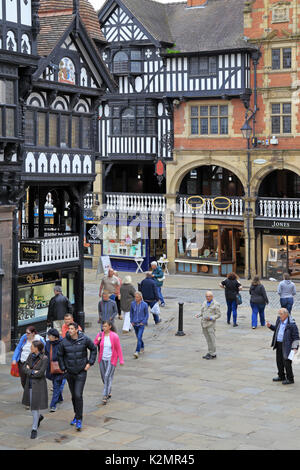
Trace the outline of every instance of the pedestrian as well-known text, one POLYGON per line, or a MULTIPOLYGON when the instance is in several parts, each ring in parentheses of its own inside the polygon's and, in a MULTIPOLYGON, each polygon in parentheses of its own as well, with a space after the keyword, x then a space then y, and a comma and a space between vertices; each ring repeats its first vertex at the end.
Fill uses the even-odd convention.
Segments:
POLYGON ((120 289, 122 285, 122 280, 119 276, 117 271, 114 271, 114 275, 118 280, 119 281, 118 285, 116 285, 115 295, 115 299, 117 306, 118 312, 118 316, 119 320, 121 320, 123 319, 121 313, 120 296, 120 289))
POLYGON ((58 354, 59 366, 62 371, 67 373, 67 379, 72 398, 73 407, 75 414, 74 418, 70 424, 75 425, 77 430, 81 431, 82 427, 83 409, 83 392, 87 376, 87 372, 94 363, 97 355, 97 349, 92 340, 78 329, 78 324, 74 322, 69 324, 69 330, 65 337, 60 343, 58 350, 58 354), (88 349, 90 353, 88 358, 88 349))
POLYGON ((98 312, 99 316, 98 323, 103 324, 104 321, 110 321, 114 322, 114 320, 118 313, 117 306, 116 302, 110 298, 109 293, 110 292, 104 291, 103 290, 102 298, 103 299, 99 301, 98 306, 98 312))
POLYGON ((130 307, 135 298, 135 293, 136 291, 133 285, 131 276, 126 276, 123 281, 122 285, 120 289, 120 302, 121 310, 124 314, 123 331, 124 334, 128 333, 132 328, 130 321, 130 307))
POLYGON ((33 325, 26 326, 26 333, 22 335, 15 350, 13 354, 12 360, 12 364, 18 364, 19 375, 22 387, 24 390, 26 379, 26 375, 24 372, 24 365, 26 362, 28 357, 31 353, 31 346, 33 341, 40 341, 45 344, 44 338, 38 334, 36 329, 33 325))
POLYGON ((130 320, 134 328, 137 339, 137 343, 136 350, 133 356, 137 359, 139 356, 140 352, 144 353, 144 348, 143 335, 146 324, 147 325, 149 313, 148 312, 148 307, 147 303, 143 301, 143 298, 141 293, 137 291, 135 294, 135 300, 132 302, 130 310, 130 320))
MULTIPOLYGON (((64 322, 61 329, 61 335, 63 339, 65 337, 67 332, 68 332, 69 324, 75 321, 74 320, 73 314, 69 313, 68 313, 64 315, 64 322)), ((80 331, 82 331, 82 329, 80 325, 78 325, 79 332, 80 331)))
POLYGON ((158 301, 159 303, 159 297, 157 285, 155 281, 152 276, 152 272, 146 272, 146 276, 144 280, 140 284, 140 290, 142 294, 144 300, 148 305, 152 314, 153 314, 153 318, 156 325, 161 322, 159 314, 160 313, 159 306, 158 301))
POLYGON ((237 276, 233 271, 227 275, 227 278, 220 283, 220 287, 225 289, 225 295, 227 306, 227 323, 230 324, 231 316, 231 312, 233 316, 233 327, 238 327, 237 320, 237 297, 239 293, 242 289, 242 284, 237 280, 237 276))
POLYGON ((48 359, 44 352, 44 342, 33 340, 31 346, 31 351, 24 365, 24 368, 26 379, 22 402, 26 407, 30 406, 33 418, 33 422, 31 434, 31 439, 35 439, 37 436, 37 430, 41 422, 45 418, 40 414, 40 410, 47 409, 48 407, 48 394, 45 374, 47 369, 48 359))
POLYGON ((99 297, 103 296, 102 295, 102 292, 105 291, 109 293, 109 295, 110 299, 115 300, 116 296, 115 292, 117 287, 119 283, 118 279, 114 275, 114 270, 111 268, 108 269, 108 274, 104 276, 101 282, 99 290, 99 297))
POLYGON ((124 364, 123 356, 119 338, 115 330, 114 324, 110 321, 105 321, 103 324, 103 331, 98 333, 94 341, 94 345, 99 346, 99 354, 98 359, 101 377, 102 381, 104 385, 102 403, 106 406, 107 400, 111 398, 111 391, 113 378, 118 359, 119 359, 120 365, 124 364))
POLYGON ((152 272, 152 276, 155 280, 158 292, 159 299, 162 307, 165 307, 165 303, 162 291, 163 282, 165 278, 164 273, 161 267, 159 266, 158 265, 156 261, 153 261, 151 264, 152 272))
POLYGON ((252 283, 249 290, 250 296, 250 305, 252 309, 252 329, 257 329, 257 316, 259 312, 261 326, 265 326, 265 308, 269 301, 266 292, 265 287, 261 283, 259 276, 255 275, 253 279, 252 283))
POLYGON ((195 315, 196 318, 201 318, 201 324, 203 333, 207 342, 208 348, 208 353, 202 358, 208 360, 217 358, 216 357, 216 320, 221 317, 220 304, 214 300, 212 291, 206 291, 206 300, 202 305, 200 313, 195 315))
POLYGON ((63 402, 63 395, 62 395, 66 379, 65 375, 63 374, 56 368, 55 372, 55 367, 51 367, 51 363, 57 363, 58 359, 57 354, 60 342, 63 341, 59 334, 58 330, 54 329, 50 329, 46 332, 49 339, 46 342, 45 353, 48 358, 48 364, 46 373, 46 377, 51 381, 52 381, 53 391, 52 399, 50 405, 50 412, 56 412, 56 404, 63 402))
POLYGON ((61 333, 62 326, 64 322, 64 315, 67 313, 73 313, 73 309, 71 304, 68 298, 63 295, 61 286, 54 286, 54 295, 51 299, 49 303, 48 310, 47 322, 47 326, 57 329, 61 333))
POLYGON ((299 336, 298 327, 286 308, 280 308, 275 326, 268 322, 266 324, 268 328, 275 332, 274 333, 271 345, 276 351, 276 360, 278 371, 278 376, 272 379, 275 382, 282 382, 282 384, 286 385, 294 383, 294 378, 292 366, 292 361, 290 357, 291 351, 296 352, 299 346, 299 336))
POLYGON ((284 273, 283 276, 283 280, 279 283, 277 291, 280 297, 280 304, 282 308, 286 308, 288 311, 290 315, 291 313, 294 301, 294 297, 296 294, 296 287, 294 283, 290 280, 290 276, 288 273, 284 273))

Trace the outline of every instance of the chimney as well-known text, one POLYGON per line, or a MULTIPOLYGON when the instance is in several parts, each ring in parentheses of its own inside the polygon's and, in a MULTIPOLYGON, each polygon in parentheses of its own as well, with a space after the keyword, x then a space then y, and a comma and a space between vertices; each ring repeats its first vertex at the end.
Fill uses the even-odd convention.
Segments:
POLYGON ((194 7, 205 6, 207 4, 208 0, 187 0, 187 7, 194 7))

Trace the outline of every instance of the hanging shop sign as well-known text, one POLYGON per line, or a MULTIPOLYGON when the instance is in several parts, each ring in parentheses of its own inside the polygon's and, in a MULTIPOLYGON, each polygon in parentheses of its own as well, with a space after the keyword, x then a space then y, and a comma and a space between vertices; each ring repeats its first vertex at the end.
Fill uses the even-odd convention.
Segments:
POLYGON ((21 261, 36 262, 41 262, 41 244, 36 243, 20 242, 20 259, 21 261))
POLYGON ((231 200, 226 197, 220 196, 213 199, 212 204, 215 209, 223 211, 228 210, 231 205, 232 205, 231 200))
POLYGON ((201 209, 203 206, 205 202, 205 200, 203 197, 199 196, 191 196, 187 199, 186 204, 193 209, 201 209))

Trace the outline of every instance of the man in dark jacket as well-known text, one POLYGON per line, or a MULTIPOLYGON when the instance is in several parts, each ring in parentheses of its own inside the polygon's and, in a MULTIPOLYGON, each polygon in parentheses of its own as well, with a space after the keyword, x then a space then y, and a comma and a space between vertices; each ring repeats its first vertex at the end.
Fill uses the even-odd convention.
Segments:
POLYGON ((99 318, 98 323, 101 323, 102 328, 102 324, 106 321, 110 321, 114 322, 114 320, 117 314, 118 314, 118 310, 117 305, 115 301, 109 298, 109 293, 105 290, 102 295, 102 300, 99 301, 98 306, 98 310, 99 318))
POLYGON ((52 297, 49 303, 48 309, 47 324, 52 327, 56 329, 61 333, 61 329, 64 322, 64 315, 67 313, 73 313, 72 306, 68 298, 63 295, 61 286, 54 286, 54 297, 52 297))
MULTIPOLYGON (((147 272, 146 274, 146 278, 141 282, 140 286, 140 290, 142 294, 144 300, 148 305, 151 310, 158 301, 159 303, 159 296, 157 286, 155 281, 152 276, 152 272, 147 272)), ((159 323, 162 321, 161 320, 158 313, 154 313, 152 312, 155 324, 159 323)))
POLYGON ((276 350, 276 359, 278 371, 278 377, 273 378, 274 383, 280 381, 284 384, 290 384, 294 383, 294 379, 292 367, 292 360, 288 358, 291 352, 292 351, 296 352, 299 346, 299 335, 298 328, 293 318, 289 314, 287 309, 281 307, 275 326, 267 322, 267 327, 273 331, 274 333, 271 346, 276 350))
POLYGON ((61 402, 63 402, 63 398, 62 394, 66 379, 64 374, 51 374, 50 363, 52 361, 58 361, 57 355, 59 346, 62 339, 56 329, 50 328, 47 332, 48 339, 45 346, 45 353, 48 358, 48 364, 46 374, 47 378, 52 381, 53 387, 53 394, 52 399, 50 405, 50 412, 56 412, 56 405, 61 402))
POLYGON ((91 339, 86 336, 83 332, 79 331, 77 323, 74 322, 69 324, 69 330, 65 337, 60 343, 58 351, 58 357, 60 369, 67 372, 67 379, 72 397, 72 401, 75 414, 74 418, 70 424, 75 425, 77 430, 80 431, 82 427, 83 403, 83 391, 86 380, 88 370, 95 362, 97 354, 97 349, 91 339), (88 350, 90 350, 90 355, 88 359, 88 350))

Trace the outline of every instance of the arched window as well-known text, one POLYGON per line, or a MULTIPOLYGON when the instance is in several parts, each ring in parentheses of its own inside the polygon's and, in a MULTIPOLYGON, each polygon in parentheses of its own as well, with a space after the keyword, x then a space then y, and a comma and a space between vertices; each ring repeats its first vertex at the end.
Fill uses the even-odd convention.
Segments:
POLYGON ((114 55, 113 62, 113 73, 116 74, 124 74, 128 73, 129 69, 129 60, 128 56, 125 52, 121 51, 119 51, 114 55))
POLYGON ((126 108, 123 112, 121 116, 122 135, 134 135, 135 133, 135 114, 133 109, 131 108, 126 108))

